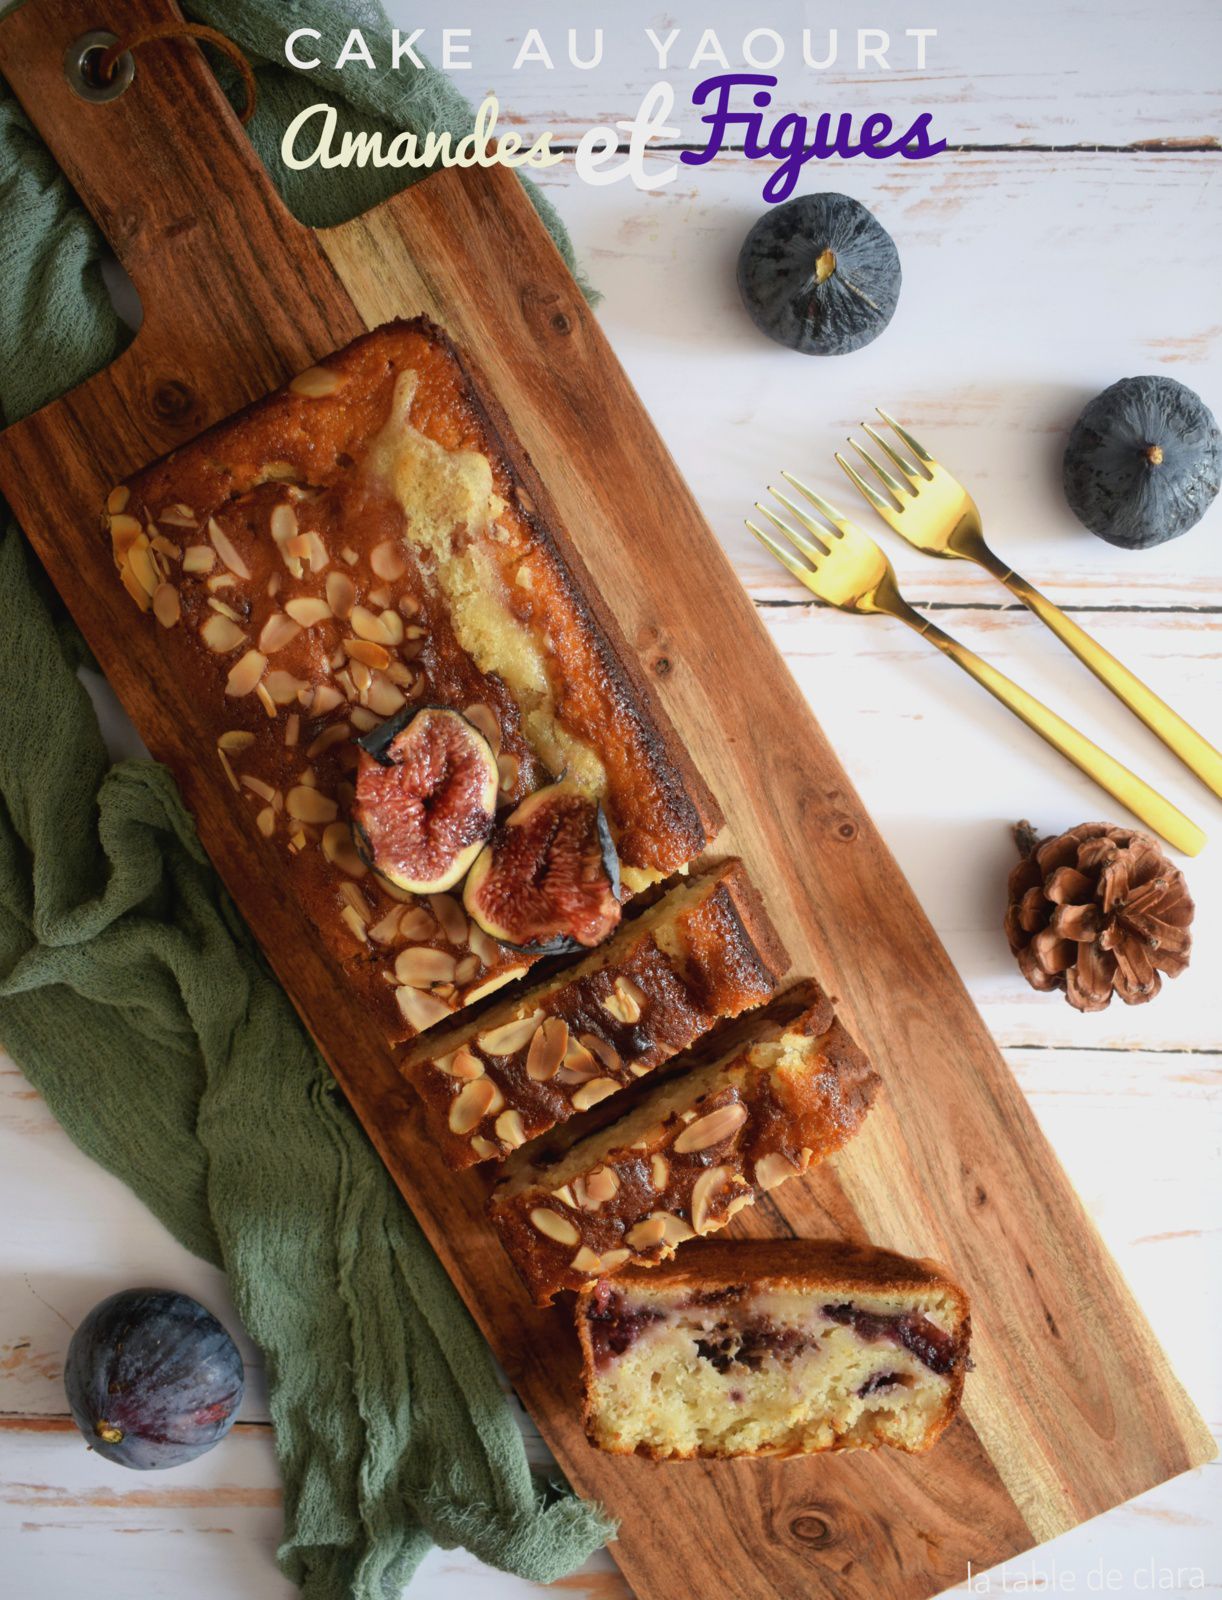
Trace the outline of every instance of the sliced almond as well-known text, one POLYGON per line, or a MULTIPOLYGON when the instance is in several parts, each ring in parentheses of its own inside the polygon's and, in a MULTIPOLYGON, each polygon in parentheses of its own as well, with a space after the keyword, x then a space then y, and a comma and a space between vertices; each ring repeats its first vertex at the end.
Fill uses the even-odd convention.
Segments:
POLYGON ((112 514, 123 513, 130 498, 130 488, 125 485, 118 485, 110 491, 106 504, 107 511, 112 514))
POLYGON ((615 1197, 619 1188, 619 1179, 614 1169, 604 1166, 595 1167, 586 1177, 584 1184, 584 1204, 586 1209, 595 1210, 615 1197))
POLYGON ((280 503, 273 508, 270 518, 270 529, 273 539, 278 545, 282 545, 297 535, 298 525, 296 513, 289 503, 280 503))
POLYGON ((246 637, 241 628, 228 618, 212 612, 208 617, 199 630, 200 636, 209 649, 217 653, 229 653, 241 646, 245 641, 246 637))
POLYGON ((352 934, 362 943, 367 942, 367 935, 366 926, 359 914, 352 906, 346 905, 341 908, 341 917, 352 934))
MULTIPOLYGON (((401 912, 400 934, 403 938, 412 942, 423 942, 432 939, 437 934, 437 928, 432 916, 421 906, 412 906, 401 912)), ((392 893, 393 887, 383 883, 382 887, 392 893)))
POLYGON ((693 1186, 690 1203, 691 1225, 697 1235, 702 1235, 720 1224, 711 1217, 712 1201, 725 1186, 732 1174, 730 1167, 718 1165, 702 1172, 693 1186))
POLYGON ((258 638, 258 646, 265 654, 270 655, 283 648, 299 635, 301 631, 300 625, 285 613, 277 611, 272 613, 264 624, 258 638))
POLYGON ((268 805, 260 810, 256 817, 256 824, 260 833, 265 837, 271 837, 275 829, 275 811, 268 805))
POLYGON ((340 571, 333 571, 327 575, 325 589, 327 601, 332 614, 341 619, 348 619, 356 600, 356 590, 352 578, 340 571))
POLYGON ((384 645, 358 637, 344 640, 344 649, 348 657, 353 661, 359 662, 371 668, 383 670, 389 665, 390 659, 389 653, 384 645))
POLYGON ((491 707, 482 702, 469 705, 464 709, 463 716, 483 735, 495 755, 500 752, 502 737, 500 723, 491 707))
POLYGON ((349 823, 341 821, 332 821, 324 828, 321 845, 325 859, 337 866, 348 875, 356 879, 364 877, 367 871, 366 865, 356 848, 349 823))
POLYGON ((652 1214, 661 1219, 664 1229, 664 1243, 671 1248, 695 1236, 692 1229, 683 1218, 668 1212, 662 1212, 652 1214))
POLYGON ((374 713, 366 708, 359 705, 351 705, 349 711, 349 719, 354 727, 361 732, 370 732, 379 725, 380 718, 374 713))
POLYGON ((209 545, 194 545, 186 548, 183 554, 183 572, 191 574, 204 574, 213 570, 216 560, 216 552, 209 545))
POLYGON ((212 544, 224 565, 239 578, 247 580, 251 578, 251 571, 229 537, 215 518, 209 518, 207 529, 212 544))
POLYGON ((327 725, 306 750, 307 758, 313 760, 335 744, 342 743, 350 737, 351 729, 347 721, 341 720, 327 725))
POLYGON ((616 1072, 622 1069, 623 1063, 617 1051, 606 1041, 591 1033, 584 1033, 579 1036, 581 1045, 610 1072, 616 1072))
POLYGON ((469 944, 473 952, 478 955, 485 966, 490 968, 495 966, 501 958, 501 946, 477 925, 472 924, 469 934, 469 944))
POLYGON ((601 1269, 604 1274, 616 1271, 630 1259, 633 1253, 630 1249, 618 1248, 603 1255, 601 1269))
POLYGON ((235 753, 249 748, 255 744, 255 734, 245 730, 229 730, 221 734, 218 740, 218 747, 229 753, 235 753))
POLYGON ((580 1240, 580 1232, 574 1224, 554 1210, 546 1207, 535 1207, 529 1214, 530 1222, 539 1233, 561 1245, 570 1246, 578 1244, 580 1240))
POLYGON ((150 598, 161 580, 148 548, 148 540, 135 543, 127 553, 126 561, 128 569, 144 591, 150 598))
POLYGON ((468 1047, 462 1046, 456 1051, 446 1056, 434 1059, 434 1066, 448 1075, 464 1081, 471 1081, 484 1075, 485 1067, 468 1047))
POLYGON ((584 1084, 576 1090, 572 1098, 572 1105, 576 1111, 585 1111, 591 1109, 594 1105, 618 1091, 621 1085, 615 1080, 605 1077, 598 1077, 584 1084))
POLYGON ((546 1019, 536 1031, 531 1041, 526 1063, 527 1076, 535 1082, 547 1081, 555 1075, 565 1054, 569 1032, 567 1022, 562 1018, 553 1016, 546 1019))
POLYGON ((305 370, 293 378, 288 387, 293 394, 308 398, 322 398, 333 394, 340 386, 342 380, 339 375, 332 370, 321 366, 315 366, 305 370))
POLYGON ((742 1127, 747 1117, 747 1109, 740 1101, 722 1106, 690 1123, 679 1134, 672 1146, 674 1153, 683 1155, 700 1152, 728 1139, 742 1127))
POLYGON ((517 756, 510 753, 503 753, 497 756, 497 762, 499 781, 499 788, 501 792, 508 792, 513 789, 518 780, 520 772, 520 762, 517 756))
POLYGON ((561 1076, 561 1081, 572 1084, 585 1082, 600 1074, 598 1064, 592 1054, 578 1041, 570 1037, 566 1048, 561 1076))
MULTIPOLYGON (((226 684, 226 694, 232 697, 241 697, 253 691, 261 678, 267 664, 266 658, 261 652, 252 649, 247 651, 230 670, 226 684)), ((217 622, 224 622, 228 619, 218 618, 217 622)))
POLYGON ((467 943, 468 924, 466 916, 458 902, 451 896, 439 893, 429 896, 429 906, 447 940, 456 947, 462 947, 467 943))
POLYGON ((484 1075, 467 1083, 451 1103, 448 1118, 448 1124, 451 1131, 460 1136, 470 1133, 493 1108, 498 1091, 493 1081, 484 1075))
POLYGON ((646 999, 645 993, 634 981, 620 975, 616 980, 612 992, 602 1000, 602 1007, 613 1017, 626 1025, 633 1025, 640 1020, 643 1005, 646 999))
POLYGON ((511 1108, 501 1113, 497 1118, 494 1126, 497 1137, 511 1148, 516 1149, 525 1143, 526 1136, 521 1116, 517 1110, 511 1108))
POLYGON ((126 562, 120 567, 120 576, 124 587, 130 597, 142 611, 147 612, 151 605, 151 597, 132 572, 126 562))
POLYGON ((329 823, 335 820, 338 810, 336 801, 311 786, 300 784, 289 789, 285 798, 285 808, 289 816, 306 823, 329 823))
POLYGON ((421 988, 427 988, 434 984, 453 982, 455 973, 456 960, 450 953, 425 946, 416 946, 401 951, 395 962, 395 975, 398 982, 421 988))
POLYGON ((375 672, 366 696, 368 707, 379 716, 385 718, 392 716, 406 703, 406 695, 389 678, 380 673, 375 672))
POLYGON ((406 559, 400 546, 394 540, 388 540, 375 545, 370 553, 370 566, 376 576, 386 582, 393 582, 402 576, 406 569, 406 559))
POLYGON ((157 620, 163 627, 170 628, 176 625, 180 619, 181 610, 178 592, 174 585, 164 582, 155 589, 152 598, 152 610, 157 620))
POLYGON ((754 1171, 756 1184, 763 1191, 771 1190, 798 1173, 798 1169, 782 1151, 768 1153, 756 1162, 754 1171))
MULTIPOLYGON (((380 944, 392 944, 399 935, 399 921, 403 910, 397 904, 369 929, 371 939, 380 944)), ((325 832, 324 834, 324 850, 325 848, 325 832)), ((332 826, 339 827, 340 823, 332 826)))
POLYGON ((273 786, 252 774, 244 773, 241 778, 241 783, 260 798, 270 805, 275 803, 277 796, 277 792, 273 786))
POLYGON ((282 707, 296 703, 301 692, 309 687, 308 683, 283 670, 273 670, 267 674, 264 683, 275 704, 282 707))
POLYGON ((529 968, 522 966, 514 966, 506 969, 471 989, 465 996, 465 1003, 469 1005, 497 991, 525 974, 529 968))
POLYGON ((343 695, 331 684, 323 683, 315 685, 311 708, 314 715, 319 716, 325 715, 340 705, 343 701, 343 695))
POLYGON ((593 1275, 599 1273, 603 1270, 603 1262, 602 1257, 587 1246, 582 1245, 570 1262, 570 1269, 588 1275, 593 1275))
POLYGON ((535 1011, 526 1016, 520 1017, 480 1035, 477 1042, 480 1048, 490 1055, 509 1056, 526 1047, 532 1039, 544 1016, 543 1012, 535 1011))
POLYGON ((479 1160, 488 1160, 500 1157, 501 1152, 498 1146, 486 1138, 476 1135, 470 1139, 470 1148, 479 1160))
POLYGON ((310 628, 331 618, 331 608, 325 600, 306 596, 295 598, 286 602, 284 608, 286 613, 303 628, 310 628))
POLYGON ((634 1225, 624 1236, 627 1244, 634 1250, 643 1251, 655 1248, 664 1241, 666 1234, 666 1223, 662 1216, 652 1215, 634 1225))
POLYGON ((445 1000, 430 992, 409 986, 399 986, 395 991, 396 1001, 405 1020, 418 1032, 424 1031, 452 1013, 452 1008, 445 1000))
POLYGON ((653 1187, 659 1194, 665 1192, 669 1179, 669 1164, 665 1156, 655 1152, 651 1159, 651 1179, 653 1187))
POLYGON ((361 639, 385 645, 391 642, 379 616, 362 605, 356 605, 352 609, 348 619, 354 633, 361 639))

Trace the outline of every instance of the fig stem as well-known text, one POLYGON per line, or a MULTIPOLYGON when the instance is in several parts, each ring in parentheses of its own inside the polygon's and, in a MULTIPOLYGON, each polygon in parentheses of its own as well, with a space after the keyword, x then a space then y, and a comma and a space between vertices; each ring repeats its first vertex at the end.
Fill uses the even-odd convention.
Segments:
POLYGON ((815 283, 820 284, 827 280, 835 271, 837 263, 834 251, 830 247, 824 249, 816 259, 815 268, 815 283))
POLYGON ((95 1422, 94 1429, 95 1435, 105 1442, 112 1444, 120 1443, 124 1437, 124 1433, 122 1429, 104 1419, 95 1422))
POLYGON ((1164 460, 1164 453, 1162 447, 1157 444, 1150 444, 1145 447, 1143 453, 1148 463, 1152 466, 1157 466, 1162 464, 1164 460))

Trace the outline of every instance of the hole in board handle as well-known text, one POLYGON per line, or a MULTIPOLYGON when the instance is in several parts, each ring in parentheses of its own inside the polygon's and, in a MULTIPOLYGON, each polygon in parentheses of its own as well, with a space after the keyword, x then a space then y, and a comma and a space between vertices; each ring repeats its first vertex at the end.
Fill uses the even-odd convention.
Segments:
POLYGON ((119 58, 109 79, 102 79, 99 69, 104 53, 118 41, 116 35, 106 30, 91 30, 72 43, 66 53, 64 63, 65 76, 74 94, 84 100, 96 103, 109 102, 121 96, 132 83, 135 73, 135 62, 131 51, 126 52, 119 58))

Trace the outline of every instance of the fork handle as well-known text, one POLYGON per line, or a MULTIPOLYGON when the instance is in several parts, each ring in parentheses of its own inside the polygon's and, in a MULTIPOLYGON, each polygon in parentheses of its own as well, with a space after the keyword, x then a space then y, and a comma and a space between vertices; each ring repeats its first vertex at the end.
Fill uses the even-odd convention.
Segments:
POLYGON ((987 567, 1020 600, 1217 796, 1222 798, 1222 754, 1134 674, 1035 587, 994 556, 987 567))
POLYGON ((892 613, 924 636, 1039 735, 1146 824, 1184 854, 1195 856, 1207 841, 1202 830, 1159 793, 1022 688, 902 601, 903 609, 892 613))

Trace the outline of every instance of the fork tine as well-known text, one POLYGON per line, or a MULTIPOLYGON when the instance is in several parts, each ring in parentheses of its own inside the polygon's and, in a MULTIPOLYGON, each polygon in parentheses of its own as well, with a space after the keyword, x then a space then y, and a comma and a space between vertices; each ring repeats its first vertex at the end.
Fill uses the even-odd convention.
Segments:
POLYGON ((836 452, 834 456, 835 460, 867 501, 885 518, 897 515, 894 506, 880 495, 874 487, 865 481, 850 462, 841 453, 836 452))
POLYGON ((803 481, 790 472, 783 470, 782 477, 810 502, 831 525, 833 530, 838 534, 844 533, 849 525, 847 518, 803 481))
POLYGON ((903 485, 862 446, 851 436, 847 442, 870 467, 893 496, 901 510, 907 498, 911 496, 911 489, 903 485))
POLYGON ((936 466, 935 460, 913 436, 881 407, 876 407, 878 413, 889 426, 913 453, 916 459, 930 468, 936 466))
POLYGON ((794 546, 815 566, 828 552, 826 546, 817 543, 791 527, 760 502, 756 502, 756 507, 778 530, 794 546))
POLYGON ((744 519, 746 528, 800 581, 808 587, 811 574, 811 570, 798 561, 791 551, 782 546, 767 533, 749 519, 744 519))
POLYGON ((861 427, 875 443, 889 458, 904 476, 913 493, 918 492, 921 483, 926 481, 919 470, 906 461, 870 423, 862 422, 861 427))
MULTIPOLYGON (((797 518, 803 528, 807 530, 819 552, 825 555, 830 553, 832 535, 829 530, 809 517, 786 495, 773 485, 769 485, 769 492, 797 518)), ((792 529, 784 528, 788 535, 798 541, 792 529)))

